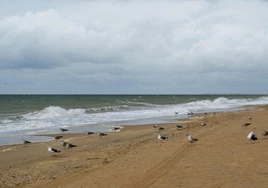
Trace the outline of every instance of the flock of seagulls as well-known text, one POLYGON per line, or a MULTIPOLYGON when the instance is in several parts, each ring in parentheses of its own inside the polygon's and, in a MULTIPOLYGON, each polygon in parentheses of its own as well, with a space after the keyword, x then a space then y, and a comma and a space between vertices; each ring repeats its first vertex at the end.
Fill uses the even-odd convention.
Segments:
MULTIPOLYGON (((62 139, 64 137, 61 135, 56 135, 52 137, 56 140, 61 140, 59 141, 61 145, 62 146, 68 149, 73 148, 78 146, 71 143, 67 142, 62 139)), ((51 153, 59 153, 62 152, 58 149, 50 147, 47 147, 47 151, 51 153)), ((100 138, 104 136, 105 136, 109 135, 107 133, 99 132, 97 133, 100 138)), ((97 132, 88 131, 83 132, 87 135, 97 134, 95 133, 97 132)), ((112 130, 117 132, 120 131, 121 128, 124 128, 122 127, 114 127, 112 130)), ((22 138, 23 144, 28 144, 33 143, 27 140, 23 139, 22 138)), ((68 129, 64 128, 59 128, 59 129, 62 133, 65 132, 69 131, 68 129)))
MULTIPOLYGON (((254 141, 258 140, 258 139, 255 133, 254 132, 250 132, 247 136, 247 138, 250 142, 254 142, 254 141)), ((190 143, 194 143, 198 141, 198 139, 193 137, 192 136, 192 135, 187 133, 187 138, 190 143)), ((169 137, 163 136, 162 136, 159 134, 157 138, 160 140, 167 140, 168 138, 169 137)), ((268 136, 268 131, 266 129, 262 128, 262 135, 264 136, 268 136)), ((242 124, 242 127, 245 128, 251 125, 251 122, 247 122, 242 124)), ((182 129, 184 127, 180 125, 176 125, 177 130, 178 129, 182 129)), ((194 113, 190 112, 189 111, 188 116, 193 116, 193 114, 194 113)), ((207 125, 204 121, 203 123, 202 121, 201 126, 205 126, 207 125)), ((153 128, 157 128, 159 126, 155 125, 154 124, 153 128)), ((248 117, 248 120, 252 120, 252 117, 248 117)), ((207 113, 202 113, 205 115, 207 115, 207 113)), ((189 125, 190 124, 187 124, 187 128, 189 125)), ((176 112, 175 113, 176 115, 176 112)))
MULTIPOLYGON (((68 149, 73 148, 78 146, 62 140, 63 136, 61 135, 58 135, 54 136, 55 141, 56 140, 60 140, 60 145, 68 149)), ((258 139, 255 133, 254 132, 250 132, 247 136, 247 139, 251 142, 258 140, 258 139)), ((190 143, 194 143, 198 141, 198 139, 193 137, 192 135, 187 132, 186 137, 187 135, 187 139, 190 143)), ((50 147, 46 147, 48 148, 48 152, 53 153, 60 153, 61 151, 57 149, 50 147)), ((169 137, 158 134, 157 139, 161 140, 168 140, 168 138, 169 137)), ((161 127, 155 124, 154 126, 153 124, 153 128, 158 130, 160 134, 161 129, 162 130, 164 130, 164 127, 161 127)), ((107 133, 99 132, 98 131, 97 135, 101 138, 108 135, 107 133)), ((268 132, 266 129, 262 128, 262 135, 264 136, 268 136, 268 132)), ((249 122, 245 122, 247 123, 242 124, 243 129, 244 128, 245 128, 252 124, 249 122)), ((87 131, 83 132, 87 135, 97 134, 95 132, 87 131)), ((117 132, 120 131, 121 127, 114 127, 112 130, 117 132)), ((23 139, 23 144, 30 144, 31 142, 27 140, 23 139)), ((60 128, 60 131, 62 132, 66 132, 69 130, 65 128, 60 128)), ((183 129, 183 126, 179 125, 176 125, 176 128, 179 129, 183 129)), ((189 111, 188 116, 192 116, 194 115, 191 111, 190 113, 189 111)), ((203 123, 202 121, 201 126, 205 126, 207 125, 204 121, 203 123)), ((249 117, 248 120, 252 120, 252 117, 249 117)), ((191 125, 187 124, 187 128, 188 127, 191 125)), ((178 114, 176 111, 175 114, 178 114)), ((204 113, 205 115, 208 113, 204 113)))

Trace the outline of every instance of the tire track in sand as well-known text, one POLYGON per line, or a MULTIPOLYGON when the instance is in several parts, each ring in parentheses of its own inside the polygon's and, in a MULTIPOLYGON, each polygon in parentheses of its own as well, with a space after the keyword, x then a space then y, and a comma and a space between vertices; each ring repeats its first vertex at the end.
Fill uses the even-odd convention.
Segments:
MULTIPOLYGON (((167 173, 169 169, 170 169, 178 163, 182 158, 186 157, 188 152, 189 152, 195 148, 195 145, 188 143, 188 141, 183 141, 185 142, 181 143, 173 154, 167 157, 160 162, 158 163, 143 175, 142 178, 135 182, 131 182, 127 185, 123 187, 134 188, 136 188, 149 187, 155 184, 156 181, 167 173)), ((209 135, 212 132, 216 132, 225 127, 216 125, 208 129, 206 128, 201 130, 203 131, 198 134, 194 134, 199 138, 202 138, 199 140, 203 140, 203 138, 208 137, 205 135, 209 135)))

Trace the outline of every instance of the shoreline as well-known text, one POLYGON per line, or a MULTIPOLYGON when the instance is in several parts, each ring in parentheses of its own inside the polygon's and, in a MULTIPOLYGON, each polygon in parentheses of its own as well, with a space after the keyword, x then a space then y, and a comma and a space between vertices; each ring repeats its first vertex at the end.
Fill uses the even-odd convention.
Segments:
MULTIPOLYGON (((112 129, 113 127, 122 126, 141 126, 151 124, 170 124, 179 123, 187 120, 191 120, 191 116, 190 118, 185 117, 185 115, 179 114, 180 118, 176 118, 176 115, 172 116, 167 116, 152 118, 137 120, 126 121, 118 123, 114 123, 114 126, 109 126, 110 128, 105 127, 107 128, 100 127, 96 128, 89 127, 93 125, 70 126, 66 128, 70 130, 70 131, 64 134, 79 134, 85 132, 83 131, 104 132, 110 133, 114 131, 112 129)), ((42 132, 37 131, 36 133, 21 135, 8 135, 8 137, 0 137, 0 142, 1 140, 0 146, 21 144, 23 142, 22 139, 28 140, 34 143, 53 141, 53 138, 50 138, 54 135, 60 135, 63 133, 56 129, 51 129, 53 130, 45 131, 40 131, 42 132), (9 138, 11 140, 6 141, 5 138, 9 138), (50 135, 46 138, 45 139, 45 135, 50 135)), ((199 114, 206 113, 214 113, 212 112, 220 113, 246 110, 249 108, 254 108, 254 106, 259 106, 257 105, 246 105, 248 106, 243 106, 239 107, 222 109, 218 110, 217 109, 200 111, 195 113, 195 117, 199 116, 199 114)), ((18 132, 20 131, 15 131, 18 132)))
POLYGON ((156 138, 160 132, 151 126, 154 124, 125 126, 120 132, 108 132, 107 136, 101 138, 97 135, 73 134, 62 134, 64 140, 76 145, 76 148, 67 149, 62 147, 57 140, 27 144, 19 144, 0 146, 0 171, 2 175, 0 179, 0 187, 8 187, 12 186, 23 187, 89 187, 107 187, 107 183, 112 187, 128 187, 132 188, 145 187, 187 187, 228 187, 232 186, 248 187, 254 185, 261 188, 267 184, 266 176, 265 157, 268 152, 262 150, 268 142, 261 134, 261 128, 268 128, 267 121, 268 105, 254 105, 243 111, 208 113, 207 115, 195 114, 195 118, 176 123, 157 124, 165 128, 160 134, 169 137, 167 141, 161 141, 156 138), (250 131, 254 131, 259 138, 256 143, 249 143, 246 137, 250 131), (198 142, 192 144, 187 142, 186 133, 190 133, 199 138, 198 142), (62 150, 59 154, 51 154, 47 152, 46 145, 62 150), (252 125, 246 128, 240 127, 246 121, 251 121, 252 125), (178 124, 183 125, 182 129, 175 128, 178 124), (202 121, 207 122, 207 126, 201 126, 202 121), (252 116, 252 120, 247 119, 252 116))

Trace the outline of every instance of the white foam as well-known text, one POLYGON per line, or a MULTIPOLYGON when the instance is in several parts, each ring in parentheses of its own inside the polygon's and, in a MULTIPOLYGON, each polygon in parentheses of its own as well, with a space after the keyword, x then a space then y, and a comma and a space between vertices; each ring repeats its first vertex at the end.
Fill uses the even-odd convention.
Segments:
POLYGON ((109 122, 117 122, 139 120, 150 118, 172 116, 174 115, 174 111, 178 112, 178 115, 185 115, 190 111, 194 112, 205 111, 209 111, 215 109, 222 109, 238 107, 243 105, 264 104, 268 104, 268 97, 261 97, 257 99, 228 99, 224 97, 220 97, 213 100, 201 100, 187 103, 167 105, 148 105, 140 107, 129 108, 125 105, 113 107, 109 107, 95 108, 99 110, 94 111, 94 108, 86 109, 76 108, 78 109, 65 109, 59 106, 49 106, 40 111, 30 113, 23 115, 19 118, 2 119, 0 123, 1 128, 0 132, 28 130, 28 132, 40 130, 55 129, 61 127, 88 125, 100 124, 109 128, 109 122), (127 109, 122 110, 122 107, 127 109), (98 109, 104 109, 101 111, 98 109))

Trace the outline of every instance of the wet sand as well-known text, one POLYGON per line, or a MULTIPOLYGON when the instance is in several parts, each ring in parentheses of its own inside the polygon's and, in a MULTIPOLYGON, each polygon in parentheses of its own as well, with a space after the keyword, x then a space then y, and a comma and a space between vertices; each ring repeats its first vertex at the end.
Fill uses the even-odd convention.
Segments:
POLYGON ((268 106, 258 106, 244 111, 201 114, 196 116, 192 119, 179 123, 157 125, 165 128, 159 131, 150 125, 126 126, 119 132, 108 133, 108 135, 101 138, 96 134, 92 135, 63 133, 63 139, 78 146, 69 150, 61 146, 58 140, 48 142, 0 146, 0 187, 25 187, 29 188, 64 187, 68 188, 81 187, 102 188, 106 187, 123 188, 146 188, 151 187, 155 188, 166 187, 244 187, 267 187, 268 179, 267 157, 268 153, 267 148, 268 140, 261 133, 261 128, 268 128, 268 106), (256 133, 258 140, 252 143, 245 137, 252 131, 256 133), (199 140, 195 143, 189 143, 185 135, 190 133, 199 140), (53 155, 47 151, 47 145, 62 151, 53 155), (168 136, 169 140, 161 141, 157 139, 159 132, 161 135, 168 136), (247 127, 241 127, 246 122, 252 123, 247 127), (175 128, 178 124, 183 125, 182 129, 175 128), (201 126, 201 122, 206 122, 207 126, 201 126), (247 117, 252 117, 251 121, 247 117))

